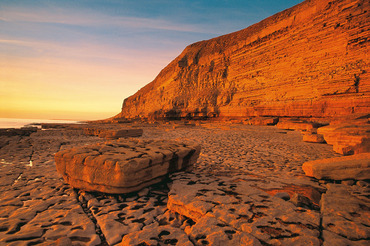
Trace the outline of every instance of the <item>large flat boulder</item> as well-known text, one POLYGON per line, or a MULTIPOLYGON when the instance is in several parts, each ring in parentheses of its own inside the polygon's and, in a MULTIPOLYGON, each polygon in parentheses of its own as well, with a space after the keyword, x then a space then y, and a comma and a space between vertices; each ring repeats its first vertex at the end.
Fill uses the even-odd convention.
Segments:
POLYGON ((363 179, 370 179, 370 153, 363 153, 356 155, 332 158, 325 159, 306 162, 303 164, 302 168, 306 175, 320 179, 331 179, 335 180, 354 179, 360 180, 363 179))
POLYGON ((192 165, 196 162, 200 152, 200 146, 195 144, 187 144, 170 141, 160 140, 121 140, 87 146, 74 148, 62 151, 55 154, 55 158, 57 170, 63 177, 65 181, 73 187, 90 191, 96 191, 108 193, 128 193, 138 191, 145 187, 159 182, 163 180, 166 174, 182 170, 191 169, 192 165))

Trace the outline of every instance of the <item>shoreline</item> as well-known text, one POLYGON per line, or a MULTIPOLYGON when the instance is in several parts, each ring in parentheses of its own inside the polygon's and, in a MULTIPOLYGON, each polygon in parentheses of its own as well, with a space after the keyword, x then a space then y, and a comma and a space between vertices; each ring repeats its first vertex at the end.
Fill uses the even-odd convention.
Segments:
POLYGON ((34 119, 14 118, 0 118, 0 129, 18 129, 24 127, 30 127, 43 124, 46 123, 55 123, 62 124, 75 123, 77 124, 81 122, 87 122, 85 121, 66 120, 52 119, 34 119))

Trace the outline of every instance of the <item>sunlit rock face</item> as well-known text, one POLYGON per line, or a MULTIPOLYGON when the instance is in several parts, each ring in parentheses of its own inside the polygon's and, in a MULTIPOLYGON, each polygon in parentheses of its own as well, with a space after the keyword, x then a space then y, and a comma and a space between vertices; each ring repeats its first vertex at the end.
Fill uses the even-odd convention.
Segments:
POLYGON ((132 139, 130 140, 122 140, 73 148, 57 152, 55 155, 55 161, 57 170, 72 187, 89 191, 95 191, 113 194, 127 193, 136 192, 148 186, 158 183, 163 180, 168 173, 184 170, 191 170, 193 165, 198 159, 200 152, 200 145, 185 144, 172 141, 158 140, 157 141, 151 140, 143 141, 132 139))
POLYGON ((321 0, 307 0, 302 3, 268 18, 243 30, 212 39, 191 44, 175 59, 159 73, 155 79, 132 96, 124 100, 121 113, 115 118, 156 118, 165 117, 169 118, 206 116, 210 117, 225 116, 298 116, 327 117, 369 112, 370 98, 369 38, 370 34, 370 2, 366 0, 343 0, 339 1, 321 0))

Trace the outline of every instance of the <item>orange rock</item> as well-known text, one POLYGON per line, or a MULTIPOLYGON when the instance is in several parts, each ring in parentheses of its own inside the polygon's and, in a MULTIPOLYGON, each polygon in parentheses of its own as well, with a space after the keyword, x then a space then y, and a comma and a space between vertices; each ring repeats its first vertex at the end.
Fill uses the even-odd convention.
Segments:
POLYGON ((341 124, 337 125, 332 125, 321 127, 317 130, 319 134, 323 135, 325 140, 328 144, 333 145, 333 150, 338 153, 345 155, 349 155, 354 154, 370 152, 370 124, 349 125, 347 124, 341 124))
POLYGON ((363 153, 356 155, 324 159, 320 160, 310 161, 303 164, 302 168, 306 175, 320 179, 331 179, 335 180, 354 179, 370 179, 370 153, 363 153))
POLYGON ((251 118, 245 121, 245 124, 252 125, 276 125, 278 123, 279 119, 278 117, 253 117, 255 118, 251 118))
POLYGON ((320 203, 321 196, 320 192, 316 189, 310 186, 303 186, 295 185, 289 184, 291 185, 287 185, 282 188, 278 189, 264 189, 262 190, 271 195, 275 195, 278 193, 284 192, 288 193, 290 197, 293 197, 293 195, 298 194, 307 197, 311 200, 314 205, 319 206, 319 201, 320 203))
POLYGON ((279 122, 276 126, 280 129, 292 130, 296 130, 308 132, 316 132, 316 129, 320 126, 321 126, 320 124, 311 122, 305 122, 297 120, 287 120, 283 121, 279 121, 279 122))
POLYGON ((86 135, 97 136, 108 139, 116 139, 124 137, 139 137, 143 134, 143 130, 141 129, 113 129, 97 127, 86 127, 85 129, 84 127, 84 132, 86 135))
POLYGON ((178 171, 192 168, 192 164, 196 162, 200 152, 200 146, 179 143, 171 141, 149 140, 142 141, 136 140, 129 140, 123 141, 119 141, 74 148, 61 151, 55 154, 55 159, 57 170, 63 177, 65 181, 75 188, 91 191, 96 191, 108 193, 128 193, 138 191, 148 186, 159 182, 163 180, 166 174, 178 171))
POLYGON ((323 135, 320 134, 306 133, 304 134, 303 135, 303 141, 307 142, 318 143, 325 143, 325 139, 324 139, 323 135))
POLYGON ((328 0, 307 0, 297 5, 274 15, 243 30, 189 45, 183 52, 161 71, 155 79, 132 96, 124 100, 121 113, 116 116, 116 120, 134 118, 165 118, 174 119, 179 118, 272 116, 307 117, 328 117, 370 112, 370 69, 368 60, 370 27, 370 2, 366 0, 353 1, 353 0, 332 1, 328 0))

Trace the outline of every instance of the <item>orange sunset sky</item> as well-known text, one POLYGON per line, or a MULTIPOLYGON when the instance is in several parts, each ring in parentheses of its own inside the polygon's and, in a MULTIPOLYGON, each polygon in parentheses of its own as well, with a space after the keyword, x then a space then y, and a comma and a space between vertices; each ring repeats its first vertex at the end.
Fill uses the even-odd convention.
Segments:
POLYGON ((108 118, 120 112, 123 99, 133 94, 142 87, 153 80, 158 73, 188 45, 194 42, 214 37, 242 29, 271 15, 303 1, 297 0, 244 1, 240 0, 191 1, 169 0, 150 1, 140 0, 135 1, 99 0, 67 0, 63 1, 51 0, 1 0, 0 8, 0 118, 24 118, 90 120, 108 118))

